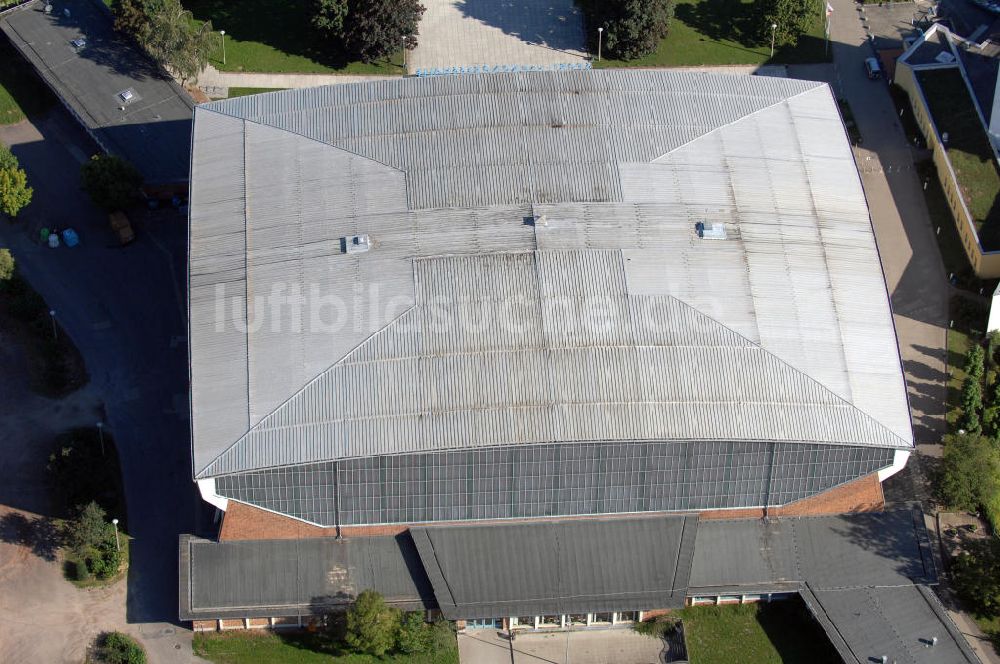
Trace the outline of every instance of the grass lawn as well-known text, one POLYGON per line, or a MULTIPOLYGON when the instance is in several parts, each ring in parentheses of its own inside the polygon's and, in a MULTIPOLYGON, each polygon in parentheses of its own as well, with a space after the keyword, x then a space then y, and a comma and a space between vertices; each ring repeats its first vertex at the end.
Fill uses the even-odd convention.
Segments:
POLYGON ((918 78, 939 133, 949 135, 947 151, 966 204, 980 232, 980 241, 987 250, 1000 248, 1000 208, 996 205, 1000 193, 1000 175, 993 152, 961 74, 954 68, 919 72, 918 78))
POLYGON ((594 67, 728 65, 795 64, 830 61, 830 57, 826 54, 823 25, 825 20, 820 3, 816 3, 815 20, 809 32, 801 37, 797 47, 778 47, 772 60, 770 56, 770 42, 761 42, 756 38, 757 24, 761 19, 754 10, 754 0, 677 0, 668 36, 662 40, 656 53, 631 61, 607 59, 594 63, 594 67))
POLYGON ((767 604, 755 604, 687 607, 677 614, 683 619, 689 660, 698 664, 731 664, 736 661, 745 664, 835 664, 841 661, 822 629, 814 620, 801 600, 796 598, 767 604))
POLYGON ((947 413, 946 417, 950 430, 957 429, 958 422, 962 414, 961 401, 962 385, 966 377, 964 370, 965 357, 972 344, 972 340, 969 335, 956 329, 948 329, 947 334, 947 365, 950 373, 947 388, 947 413))
POLYGON ((199 21, 211 20, 215 30, 225 30, 225 65, 223 59, 221 34, 218 49, 210 61, 216 68, 227 71, 294 73, 393 74, 402 74, 402 53, 397 53, 387 60, 372 63, 350 62, 330 44, 314 37, 314 32, 310 23, 313 3, 309 0, 243 0, 239 3, 228 0, 182 0, 182 4, 199 21))
POLYGON ((229 98, 245 96, 282 90, 287 88, 263 88, 241 87, 230 87, 228 96, 229 98))
POLYGON ((0 124, 11 124, 21 121, 28 115, 34 115, 47 109, 53 104, 53 98, 50 92, 37 77, 32 68, 14 49, 5 37, 0 42, 0 124))
POLYGON ((195 654, 216 664, 424 664, 455 664, 459 662, 457 645, 452 638, 453 648, 421 655, 388 655, 382 658, 365 655, 347 654, 340 651, 336 642, 325 635, 300 632, 278 632, 249 631, 245 632, 195 633, 193 647, 195 654))

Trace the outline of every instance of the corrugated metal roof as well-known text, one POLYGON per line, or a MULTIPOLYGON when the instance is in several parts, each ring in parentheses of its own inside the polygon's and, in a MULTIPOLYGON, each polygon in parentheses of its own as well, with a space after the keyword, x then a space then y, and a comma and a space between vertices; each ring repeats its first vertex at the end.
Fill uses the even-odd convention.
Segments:
POLYGON ((799 81, 672 72, 624 71, 447 77, 281 92, 204 105, 196 110, 191 243, 192 402, 196 474, 201 476, 347 456, 524 442, 673 438, 790 440, 906 447, 913 441, 889 307, 860 181, 828 88, 799 81), (366 254, 341 255, 341 238, 368 233, 376 245, 366 254), (727 240, 698 240, 696 221, 723 221, 727 240), (502 385, 485 385, 484 375, 509 375, 502 385), (610 294, 598 309, 590 305, 600 292, 610 294), (585 173, 610 167, 597 181, 585 173), (545 225, 525 222, 544 215, 545 225))
POLYGON ((691 594, 708 593, 707 589, 723 592, 742 589, 746 592, 777 585, 807 583, 815 590, 936 583, 937 577, 928 542, 922 514, 918 511, 899 510, 885 513, 850 514, 838 516, 729 521, 703 520, 700 524, 696 546, 698 552, 690 578, 691 594))
POLYGON ((811 597, 807 596, 807 604, 834 639, 847 646, 844 661, 853 664, 865 664, 882 661, 882 656, 894 664, 980 663, 979 659, 928 587, 911 585, 896 587, 874 587, 845 590, 814 591, 811 597))
POLYGON ((435 608, 433 590, 422 569, 419 557, 409 533, 393 537, 357 537, 339 540, 332 538, 232 541, 216 542, 184 536, 180 541, 181 589, 181 618, 195 621, 200 617, 301 616, 325 613, 349 603, 364 589, 376 590, 392 605, 409 610, 435 608))
POLYGON ((501 525, 410 528, 442 613, 447 619, 639 610, 683 606, 698 522, 697 516, 624 518, 609 520, 582 520, 501 525))

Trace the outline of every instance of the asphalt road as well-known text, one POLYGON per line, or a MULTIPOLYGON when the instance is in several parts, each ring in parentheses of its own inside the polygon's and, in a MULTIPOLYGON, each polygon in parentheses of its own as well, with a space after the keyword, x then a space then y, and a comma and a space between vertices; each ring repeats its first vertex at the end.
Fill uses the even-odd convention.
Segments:
POLYGON ((186 217, 173 212, 155 217, 143 210, 132 216, 138 239, 128 247, 116 247, 105 215, 94 207, 78 186, 79 161, 95 151, 88 138, 60 107, 36 122, 0 128, 0 140, 12 146, 35 189, 34 199, 15 224, 0 223, 0 243, 12 248, 24 277, 42 294, 84 356, 94 389, 103 398, 107 425, 120 445, 128 509, 128 528, 134 538, 128 583, 127 622, 138 623, 147 643, 163 640, 156 660, 191 660, 190 647, 174 647, 184 638, 177 624, 177 535, 183 532, 205 533, 211 526, 211 509, 198 499, 191 478, 187 399, 186 294, 186 217), (48 249, 34 241, 41 226, 76 229, 83 241, 79 247, 48 249))

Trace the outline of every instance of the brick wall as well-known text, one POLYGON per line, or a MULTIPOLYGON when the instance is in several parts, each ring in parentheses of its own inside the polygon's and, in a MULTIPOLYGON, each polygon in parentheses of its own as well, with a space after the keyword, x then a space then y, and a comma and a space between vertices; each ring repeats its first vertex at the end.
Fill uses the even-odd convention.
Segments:
MULTIPOLYGON (((337 529, 319 527, 230 500, 228 509, 225 514, 219 536, 219 540, 296 539, 319 537, 334 537, 337 529)), ((871 474, 835 488, 781 507, 769 509, 769 516, 803 516, 824 515, 881 510, 884 504, 881 486, 876 474, 871 474)), ((408 524, 382 526, 346 526, 341 529, 342 536, 390 536, 399 534, 407 530, 408 524)), ((760 518, 764 515, 762 509, 734 509, 730 510, 709 510, 701 513, 701 518, 714 519, 760 518)), ((562 517, 558 520, 569 518, 595 518, 591 517, 562 517)), ((620 516, 606 516, 601 518, 623 518, 620 516)), ((535 523, 541 519, 531 519, 535 523)))
MULTIPOLYGON (((881 484, 878 480, 877 474, 873 473, 848 483, 795 502, 768 510, 769 516, 814 516, 873 511, 878 511, 885 507, 881 484)), ((736 509, 732 510, 717 510, 702 512, 700 518, 713 519, 760 518, 764 515, 762 509, 736 509)))

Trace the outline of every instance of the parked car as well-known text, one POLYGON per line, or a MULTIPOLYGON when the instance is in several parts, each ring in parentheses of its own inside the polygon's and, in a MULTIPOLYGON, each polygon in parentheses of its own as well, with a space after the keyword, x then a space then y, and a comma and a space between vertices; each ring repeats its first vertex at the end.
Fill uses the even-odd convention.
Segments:
POLYGON ((135 238, 134 232, 125 213, 118 211, 110 214, 109 217, 110 226, 116 235, 120 244, 125 245, 133 241, 135 238))
POLYGON ((865 69, 869 79, 874 80, 881 78, 881 73, 882 71, 878 61, 875 57, 870 57, 865 59, 865 69))

